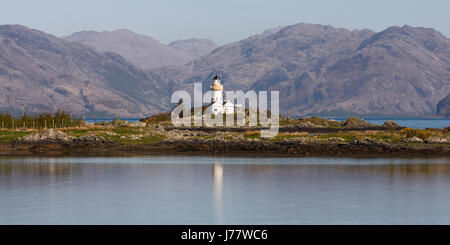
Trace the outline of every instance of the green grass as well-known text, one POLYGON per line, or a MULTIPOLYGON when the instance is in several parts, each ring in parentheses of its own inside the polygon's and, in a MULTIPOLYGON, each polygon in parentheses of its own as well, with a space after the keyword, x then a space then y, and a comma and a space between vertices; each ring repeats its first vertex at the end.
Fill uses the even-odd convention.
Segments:
POLYGON ((17 137, 22 137, 27 135, 31 133, 32 132, 22 131, 0 131, 0 143, 8 143, 12 142, 13 139, 17 137))
POLYGON ((99 128, 85 129, 65 130, 64 132, 72 136, 79 137, 84 135, 93 134, 100 136, 118 143, 125 144, 150 144, 158 142, 166 138, 166 136, 162 135, 143 136, 138 140, 133 140, 128 136, 135 135, 142 135, 149 130, 144 128, 128 127, 117 127, 113 128, 99 128), (111 132, 117 135, 109 135, 105 132, 111 132), (125 136, 124 139, 120 137, 125 136))
POLYGON ((65 133, 70 136, 79 137, 85 135, 92 134, 90 133, 95 133, 97 131, 105 131, 105 129, 97 128, 94 128, 90 129, 78 129, 62 130, 65 133))
POLYGON ((294 134, 280 134, 276 136, 271 140, 278 141, 280 141, 285 139, 300 138, 304 138, 309 137, 308 135, 294 134))
POLYGON ((244 132, 243 137, 246 139, 259 139, 260 137, 260 132, 256 131, 252 131, 248 132, 244 132))
POLYGON ((339 133, 336 133, 332 134, 322 134, 317 136, 321 139, 337 138, 341 138, 345 140, 346 141, 351 141, 357 137, 356 135, 352 135, 339 133))

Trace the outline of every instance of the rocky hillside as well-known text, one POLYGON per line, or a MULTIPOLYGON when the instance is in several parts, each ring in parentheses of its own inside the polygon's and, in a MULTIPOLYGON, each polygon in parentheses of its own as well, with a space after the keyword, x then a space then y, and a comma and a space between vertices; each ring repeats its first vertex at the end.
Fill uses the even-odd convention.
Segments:
POLYGON ((450 94, 448 95, 438 103, 437 108, 437 114, 441 116, 448 117, 450 117, 450 94))
POLYGON ((194 38, 192 39, 175 41, 167 45, 177 50, 188 53, 194 57, 196 58, 208 54, 216 48, 218 47, 216 43, 214 41, 207 39, 198 39, 194 38))
POLYGON ((67 38, 75 41, 69 41, 35 30, 15 25, 0 25, 0 110, 13 112, 22 111, 35 111, 64 109, 87 116, 104 116, 139 117, 170 109, 169 99, 173 91, 181 89, 192 89, 193 82, 203 82, 205 90, 217 73, 221 76, 226 90, 279 90, 281 113, 294 116, 317 114, 340 115, 344 114, 409 116, 434 115, 439 101, 450 93, 450 40, 433 29, 409 27, 392 27, 378 33, 367 30, 348 30, 329 26, 306 24, 299 24, 274 28, 241 41, 215 48, 213 43, 203 40, 192 40, 175 42, 169 45, 164 45, 150 38, 124 30, 109 32, 83 32, 74 34, 67 38), (112 50, 118 52, 102 52, 112 50))
POLYGON ((119 54, 127 60, 142 69, 146 69, 162 67, 174 65, 182 65, 198 57, 206 54, 216 47, 215 43, 209 40, 203 39, 197 39, 183 40, 174 42, 169 45, 165 45, 150 37, 137 34, 128 30, 118 30, 110 32, 106 31, 101 32, 89 31, 83 31, 74 33, 71 35, 63 38, 67 40, 79 42, 92 47, 101 52, 114 52, 119 54))
POLYGON ((406 27, 392 27, 374 35, 362 42, 356 50, 349 56, 327 67, 323 70, 305 73, 286 86, 282 96, 285 100, 284 109, 294 112, 311 113, 325 111, 337 111, 342 110, 364 114, 411 115, 434 115, 437 102, 450 92, 450 40, 433 29, 406 27))
POLYGON ((148 78, 146 74, 120 56, 114 53, 100 53, 80 43, 66 41, 51 35, 19 25, 2 25, 0 29, 0 105, 1 111, 22 112, 56 111, 62 109, 78 114, 89 116, 137 116, 167 109, 167 103, 161 103, 161 89, 167 93, 167 89, 156 82, 148 78))
POLYGON ((408 27, 392 27, 380 33, 375 33, 369 30, 358 30, 352 31, 320 25, 299 24, 271 30, 244 40, 219 47, 209 54, 180 67, 173 67, 151 70, 150 75, 166 83, 180 83, 189 87, 194 82, 208 83, 217 72, 223 79, 226 90, 279 90, 281 111, 291 115, 324 114, 395 115, 434 115, 437 101, 450 92, 450 40, 433 29, 408 27))

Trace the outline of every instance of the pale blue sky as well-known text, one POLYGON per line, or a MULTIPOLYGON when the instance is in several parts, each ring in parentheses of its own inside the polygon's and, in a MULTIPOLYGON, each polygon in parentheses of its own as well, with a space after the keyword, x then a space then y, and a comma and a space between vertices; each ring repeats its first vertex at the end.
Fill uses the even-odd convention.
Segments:
POLYGON ((0 0, 0 24, 21 24, 59 36, 67 35, 80 30, 92 30, 99 31, 120 29, 124 28, 153 37, 164 43, 168 43, 175 40, 197 37, 202 38, 209 38, 220 44, 236 41, 261 32, 267 29, 282 25, 288 25, 302 22, 306 23, 329 24, 350 29, 357 29, 368 28, 376 31, 380 31, 392 25, 404 25, 432 27, 450 38, 450 0, 378 0, 374 1, 354 0, 318 0, 312 1, 290 0, 158 0, 130 0, 126 1, 108 0, 40 0, 36 1, 14 0, 0 0))

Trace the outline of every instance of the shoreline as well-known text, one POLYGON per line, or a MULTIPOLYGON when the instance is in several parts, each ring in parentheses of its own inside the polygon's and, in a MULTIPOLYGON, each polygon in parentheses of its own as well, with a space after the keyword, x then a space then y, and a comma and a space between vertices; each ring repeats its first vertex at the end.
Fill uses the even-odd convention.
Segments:
POLYGON ((105 123, 74 128, 15 131, 0 131, 0 155, 9 156, 121 156, 138 155, 142 156, 161 155, 172 155, 191 156, 195 155, 224 156, 281 157, 368 157, 372 158, 387 157, 450 157, 450 127, 442 129, 431 128, 425 129, 415 129, 403 127, 392 121, 387 121, 382 125, 375 125, 358 118, 350 118, 341 122, 319 118, 308 118, 295 120, 285 120, 278 130, 278 134, 271 138, 263 138, 260 133, 263 128, 259 126, 253 127, 175 127, 166 122, 153 124, 147 122, 133 123, 117 120, 112 123, 105 123))
POLYGON ((342 142, 298 143, 286 141, 275 142, 249 141, 240 142, 238 141, 228 142, 221 140, 200 140, 188 142, 190 140, 178 140, 176 141, 166 141, 153 144, 133 144, 135 145, 114 143, 108 144, 74 145, 50 144, 20 144, 0 143, 0 156, 64 156, 83 157, 98 156, 105 157, 109 156, 114 157, 125 156, 159 156, 166 155, 189 156, 210 156, 251 157, 328 157, 385 158, 450 158, 450 145, 438 144, 389 144, 377 142, 342 142))

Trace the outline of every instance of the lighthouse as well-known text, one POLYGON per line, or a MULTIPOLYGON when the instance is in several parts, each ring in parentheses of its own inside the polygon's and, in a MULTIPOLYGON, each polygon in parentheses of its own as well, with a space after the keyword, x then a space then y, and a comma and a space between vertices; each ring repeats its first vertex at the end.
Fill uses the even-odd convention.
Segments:
POLYGON ((212 102, 216 102, 220 104, 224 103, 223 102, 223 94, 222 96, 223 87, 221 83, 220 82, 220 78, 217 74, 213 79, 213 82, 211 86, 212 94, 213 92, 212 98, 212 102))
POLYGON ((220 78, 217 74, 213 79, 213 82, 210 88, 212 93, 212 97, 211 102, 208 106, 208 108, 207 112, 215 115, 220 114, 233 114, 234 112, 234 104, 227 100, 223 100, 223 86, 221 83, 220 78))

